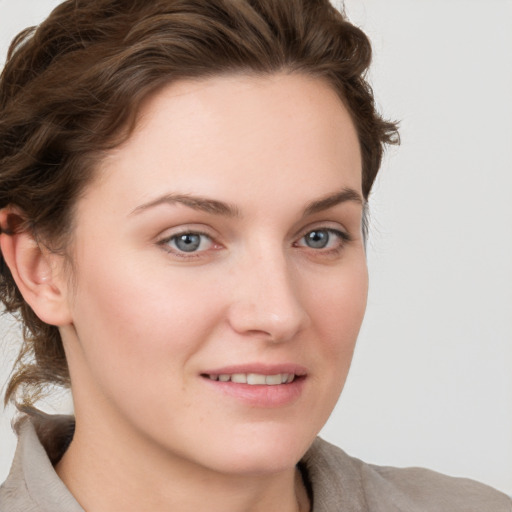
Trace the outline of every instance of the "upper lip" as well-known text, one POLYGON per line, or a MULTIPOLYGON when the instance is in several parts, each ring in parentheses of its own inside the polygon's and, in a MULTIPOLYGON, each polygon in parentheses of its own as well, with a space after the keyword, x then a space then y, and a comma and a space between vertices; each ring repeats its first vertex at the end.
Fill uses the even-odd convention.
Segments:
POLYGON ((248 364, 240 364, 227 366, 203 371, 201 374, 206 375, 256 374, 265 375, 290 374, 294 374, 297 376, 304 376, 308 373, 306 368, 301 365, 293 363, 273 364, 272 365, 261 363, 250 363, 248 364))

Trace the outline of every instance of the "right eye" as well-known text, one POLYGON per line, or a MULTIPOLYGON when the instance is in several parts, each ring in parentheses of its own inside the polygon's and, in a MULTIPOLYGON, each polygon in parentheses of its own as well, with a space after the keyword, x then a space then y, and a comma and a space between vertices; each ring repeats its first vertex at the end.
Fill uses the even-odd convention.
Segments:
POLYGON ((320 227, 320 228, 309 231, 295 244, 298 246, 317 250, 332 251, 341 250, 347 242, 351 240, 350 236, 341 230, 327 227, 320 227))
POLYGON ((165 248, 171 252, 182 253, 195 253, 205 251, 209 249, 213 246, 213 240, 207 235, 203 233, 193 232, 182 232, 165 239, 160 242, 165 248))

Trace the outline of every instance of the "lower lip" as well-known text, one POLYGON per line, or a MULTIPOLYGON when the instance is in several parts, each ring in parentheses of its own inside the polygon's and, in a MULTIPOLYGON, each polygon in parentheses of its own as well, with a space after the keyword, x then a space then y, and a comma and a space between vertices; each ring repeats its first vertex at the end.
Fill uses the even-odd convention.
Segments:
POLYGON ((240 383, 215 381, 203 376, 204 381, 218 391, 236 399, 252 407, 269 408, 275 408, 287 406, 292 404, 298 400, 302 392, 306 377, 298 377, 293 382, 279 385, 253 385, 240 383))

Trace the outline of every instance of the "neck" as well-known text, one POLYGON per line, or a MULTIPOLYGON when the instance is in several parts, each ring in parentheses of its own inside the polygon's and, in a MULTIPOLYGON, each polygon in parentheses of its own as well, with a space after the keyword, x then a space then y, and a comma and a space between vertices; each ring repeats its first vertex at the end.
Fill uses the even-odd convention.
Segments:
POLYGON ((272 510, 283 512, 306 512, 309 508, 308 498, 299 471, 294 467, 284 470, 268 473, 251 474, 221 473, 195 464, 172 454, 166 453, 159 447, 153 446, 148 440, 116 427, 88 421, 77 414, 76 430, 72 443, 56 467, 57 473, 84 509, 90 512, 113 512, 121 509, 127 512, 146 510, 157 512, 179 511, 190 512, 204 509, 206 502, 209 512, 256 512, 272 510))

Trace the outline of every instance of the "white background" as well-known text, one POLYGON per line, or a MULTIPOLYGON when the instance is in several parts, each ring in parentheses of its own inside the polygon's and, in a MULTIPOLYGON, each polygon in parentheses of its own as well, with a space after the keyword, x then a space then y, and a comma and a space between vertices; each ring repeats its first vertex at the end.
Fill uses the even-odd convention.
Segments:
MULTIPOLYGON (((371 284, 368 308, 350 376, 341 400, 322 434, 353 455, 377 464, 426 466, 445 473, 479 479, 512 495, 512 50, 512 0, 346 0, 348 16, 368 33, 374 44, 374 65, 371 75, 379 106, 388 117, 401 120, 402 147, 389 151, 371 199, 371 229, 368 255, 371 284)), ((0 0, 0 66, 10 39, 24 26, 39 22, 58 2, 53 0, 0 0)), ((12 409, 0 414, 0 482, 6 476, 16 442, 9 426, 12 409)), ((0 387, 5 382, 15 349, 15 332, 1 319, 0 357, 0 387)))

